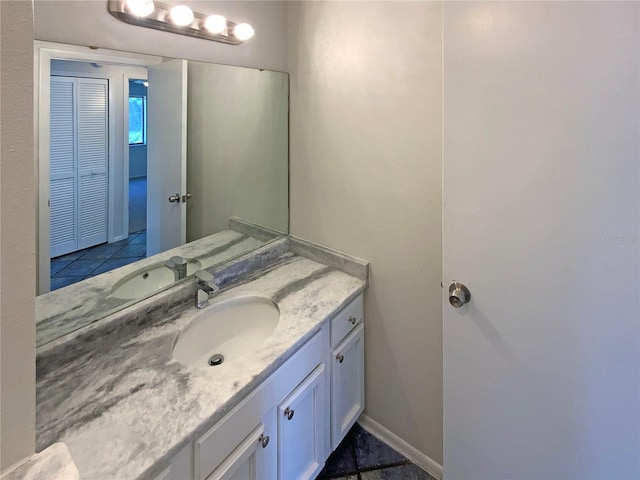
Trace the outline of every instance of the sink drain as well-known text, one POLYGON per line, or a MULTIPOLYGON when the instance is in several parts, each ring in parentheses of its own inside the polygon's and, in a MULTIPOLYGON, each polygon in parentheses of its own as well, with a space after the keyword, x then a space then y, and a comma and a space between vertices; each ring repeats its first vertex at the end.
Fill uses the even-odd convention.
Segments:
POLYGON ((211 366, 217 366, 222 364, 224 360, 224 356, 221 354, 215 354, 209 358, 208 363, 211 366))

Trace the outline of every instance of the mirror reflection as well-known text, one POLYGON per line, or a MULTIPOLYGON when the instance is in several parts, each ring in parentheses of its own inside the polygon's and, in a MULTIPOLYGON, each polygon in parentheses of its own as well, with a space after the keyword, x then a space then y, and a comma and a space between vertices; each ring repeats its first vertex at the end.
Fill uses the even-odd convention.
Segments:
POLYGON ((141 66, 100 60, 68 58, 62 53, 51 58, 48 82, 40 74, 40 145, 49 144, 48 152, 40 148, 40 172, 49 173, 48 183, 40 179, 40 194, 49 198, 48 206, 40 202, 39 293, 51 292, 39 298, 39 307, 56 305, 49 315, 38 311, 39 328, 56 316, 56 331, 63 334, 161 290, 199 269, 214 266, 250 251, 288 231, 288 76, 284 73, 155 57, 141 66), (65 308, 83 312, 64 328, 65 308), (183 275, 169 257, 185 253, 183 275), (74 307, 71 296, 93 309, 74 307), (198 240, 191 251, 179 247, 198 240))

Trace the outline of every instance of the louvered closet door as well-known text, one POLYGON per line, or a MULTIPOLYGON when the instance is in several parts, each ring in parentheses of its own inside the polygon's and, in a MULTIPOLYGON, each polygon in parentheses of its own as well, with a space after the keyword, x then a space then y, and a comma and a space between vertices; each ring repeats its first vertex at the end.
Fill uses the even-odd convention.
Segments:
POLYGON ((108 188, 108 80, 51 76, 50 167, 51 238, 50 255, 54 257, 102 243, 107 242, 108 188))
POLYGON ((78 160, 79 211, 78 216, 78 248, 82 249, 101 243, 107 242, 108 182, 108 81, 103 79, 77 79, 78 146, 77 150, 78 160))
POLYGON ((77 207, 76 203, 77 193, 76 144, 76 130, 75 79, 64 77, 51 77, 50 116, 50 256, 55 257, 77 250, 77 207))

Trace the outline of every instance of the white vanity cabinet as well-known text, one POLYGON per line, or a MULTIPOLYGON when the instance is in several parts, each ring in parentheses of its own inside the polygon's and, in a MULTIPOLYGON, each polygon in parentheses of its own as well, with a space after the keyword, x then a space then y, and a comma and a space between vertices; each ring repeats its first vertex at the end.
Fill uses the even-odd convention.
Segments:
POLYGON ((277 447, 276 443, 277 437, 267 434, 275 431, 275 412, 271 411, 231 452, 213 471, 206 480, 256 480, 274 478, 277 472, 277 447))
POLYGON ((331 449, 335 450, 339 444, 364 410, 364 352, 363 297, 359 295, 333 318, 331 322, 331 426, 331 449))
POLYGON ((185 469, 183 475, 170 475, 167 479, 226 480, 268 480, 300 478, 314 478, 321 469, 330 451, 328 411, 330 407, 328 354, 329 328, 325 326, 221 420, 193 443, 193 476, 185 469))
POLYGON ((338 313, 314 336, 214 426, 193 442, 188 444, 154 480, 311 480, 317 476, 329 455, 337 446, 364 409, 364 336, 362 295, 359 295, 338 313))
POLYGON ((326 415, 328 404, 325 386, 326 380, 326 367, 322 363, 278 406, 278 480, 296 479, 303 480, 314 479, 324 466, 325 460, 329 455, 326 415))

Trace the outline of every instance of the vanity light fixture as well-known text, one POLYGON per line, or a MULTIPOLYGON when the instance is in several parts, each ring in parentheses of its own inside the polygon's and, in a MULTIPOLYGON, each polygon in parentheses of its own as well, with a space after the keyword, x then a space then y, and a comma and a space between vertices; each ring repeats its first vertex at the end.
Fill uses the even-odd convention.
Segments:
POLYGON ((233 31, 233 35, 237 38, 243 41, 247 40, 254 35, 254 30, 250 24, 244 23, 240 23, 234 27, 233 31))
POLYGON ((227 22, 226 18, 220 15, 212 15, 207 17, 204 23, 205 29, 211 33, 216 34, 224 33, 227 29, 227 22))
POLYGON ((246 23, 237 24, 220 15, 205 15, 191 10, 187 5, 170 5, 151 0, 108 0, 108 9, 113 16, 124 22, 135 25, 167 31, 184 35, 235 45, 243 43, 254 35, 254 30, 252 26, 246 23))
POLYGON ((192 24, 195 18, 193 11, 187 6, 183 5, 178 5, 171 8, 170 12, 170 16, 171 20, 175 25, 180 26, 188 26, 192 24))
POLYGON ((126 7, 129 12, 133 15, 139 17, 145 17, 151 14, 154 10, 154 4, 153 0, 126 0, 126 7))

